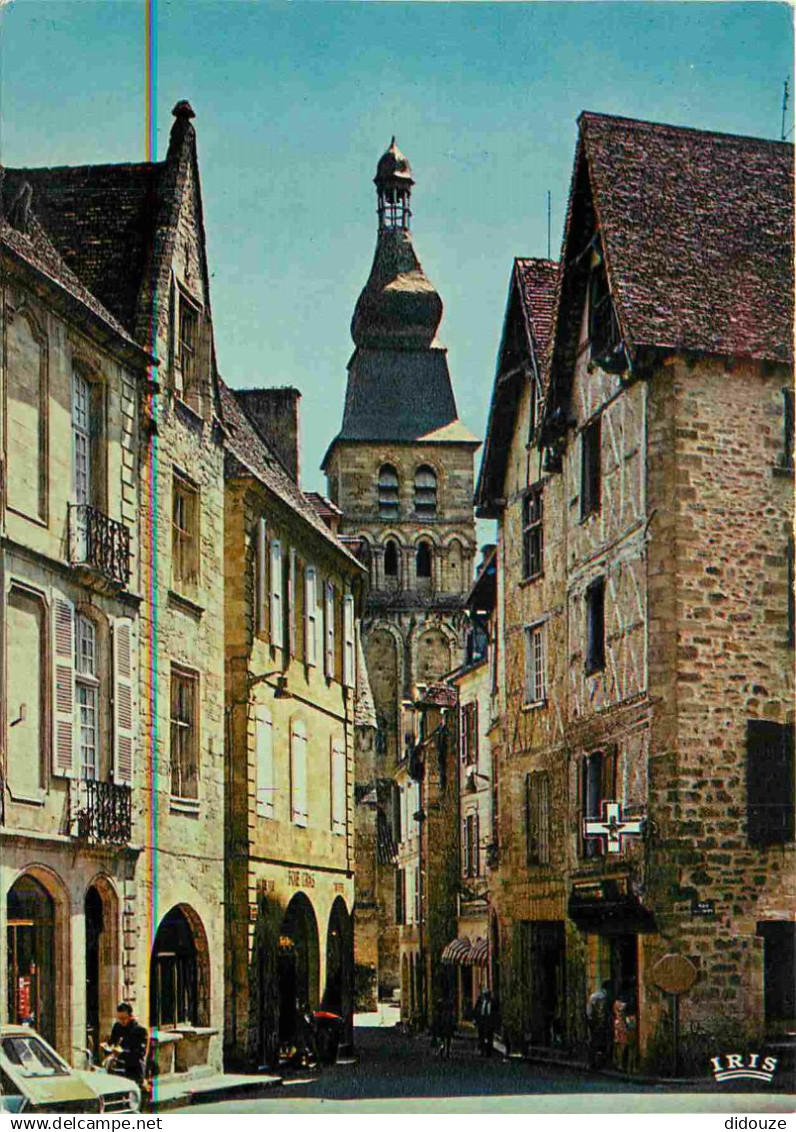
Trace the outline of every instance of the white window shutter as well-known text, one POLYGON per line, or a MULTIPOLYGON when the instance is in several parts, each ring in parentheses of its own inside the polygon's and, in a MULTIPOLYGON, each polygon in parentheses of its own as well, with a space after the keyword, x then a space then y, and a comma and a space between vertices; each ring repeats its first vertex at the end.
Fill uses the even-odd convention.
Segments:
POLYGON ((267 526, 265 517, 259 517, 257 524, 257 541, 255 559, 256 581, 256 594, 255 599, 257 634, 263 634, 266 630, 267 590, 267 561, 268 555, 267 526))
POLYGON ((53 727, 52 766, 54 775, 74 777, 76 772, 77 727, 75 717, 75 606, 70 600, 60 595, 53 595, 53 727))
POLYGON ((135 728, 133 653, 133 624, 130 618, 116 618, 113 623, 113 679, 114 683, 113 722, 113 780, 119 784, 131 785, 133 781, 135 746, 135 728))
POLYGON ((267 708, 260 706, 255 711, 255 751, 256 773, 256 812, 258 816, 273 819, 275 814, 273 750, 273 725, 271 715, 267 708))
POLYGON ((298 720, 293 723, 291 730, 291 817, 294 824, 304 827, 308 825, 307 784, 307 737, 305 724, 298 720))
POLYGON ((318 622, 317 611, 317 574, 315 566, 307 566, 305 573, 305 651, 306 664, 313 666, 317 665, 318 651, 317 626, 318 622))
POLYGON ((325 640, 324 645, 324 662, 325 674, 329 679, 334 678, 335 672, 335 636, 334 613, 334 585, 328 581, 325 586, 324 619, 325 640))
POLYGON ((283 591, 282 551, 280 541, 274 538, 271 542, 270 551, 270 574, 271 644, 277 647, 284 648, 283 591))
POLYGON ((343 631, 344 641, 343 664, 343 682, 346 687, 353 688, 355 683, 355 658, 356 654, 355 641, 355 618, 354 597, 350 594, 346 594, 343 599, 343 631))
POLYGON ((331 743, 331 817, 332 833, 339 835, 345 835, 347 826, 346 817, 347 804, 346 777, 346 752, 345 743, 342 738, 332 738, 331 743))
POLYGON ((287 580, 286 610, 288 621, 289 654, 294 657, 296 653, 296 597, 297 557, 295 548, 291 547, 289 551, 289 566, 287 580))

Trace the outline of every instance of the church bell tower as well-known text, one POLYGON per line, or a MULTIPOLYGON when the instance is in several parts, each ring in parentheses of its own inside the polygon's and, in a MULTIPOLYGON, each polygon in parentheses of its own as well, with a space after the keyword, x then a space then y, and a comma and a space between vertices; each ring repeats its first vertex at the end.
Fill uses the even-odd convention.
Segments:
MULTIPOLYGON (((471 585, 476 547, 473 501, 473 458, 479 443, 458 418, 446 351, 437 336, 443 312, 442 300, 420 265, 411 236, 413 175, 409 162, 393 140, 377 165, 375 178, 378 225, 376 248, 370 274, 356 304, 350 329, 355 348, 348 365, 348 378, 342 425, 323 460, 330 498, 342 512, 341 533, 362 539, 370 564, 370 592, 361 634, 379 723, 369 772, 358 771, 358 792, 377 806, 378 842, 382 849, 397 834, 393 824, 395 775, 415 737, 412 705, 419 686, 433 684, 461 663, 464 655, 463 601, 471 585)), ((378 982, 383 995, 398 984, 397 930, 394 923, 394 871, 383 860, 371 895, 378 908, 378 982)))

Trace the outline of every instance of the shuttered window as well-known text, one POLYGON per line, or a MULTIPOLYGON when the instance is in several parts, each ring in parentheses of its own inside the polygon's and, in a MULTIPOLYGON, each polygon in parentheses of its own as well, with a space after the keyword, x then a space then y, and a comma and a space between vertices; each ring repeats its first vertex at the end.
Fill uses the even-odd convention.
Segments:
POLYGON ((318 609, 317 572, 315 567, 308 565, 305 572, 305 656, 307 664, 313 666, 317 665, 318 659, 318 609))
POLYGON ((267 527, 266 519, 262 516, 257 520, 256 535, 255 566, 255 600, 256 632, 261 635, 266 632, 267 626, 268 593, 267 584, 268 552, 267 527))
POLYGON ((297 575, 297 557, 295 549, 290 547, 287 577, 286 610, 288 625, 288 647, 291 657, 296 655, 296 585, 297 575))
POLYGON ((463 875, 467 877, 476 877, 480 875, 480 828, 478 811, 474 811, 466 816, 462 824, 462 867, 463 875))
POLYGON ((254 726, 256 781, 256 812, 258 816, 271 819, 275 816, 273 747, 273 722, 269 710, 263 706, 258 706, 255 711, 254 726))
POLYGON ((133 667, 133 622, 127 618, 116 618, 113 624, 113 679, 114 683, 113 720, 113 780, 120 784, 130 785, 133 781, 135 744, 135 718, 134 701, 135 691, 133 667))
POLYGON ((280 648, 284 647, 283 575, 282 547, 279 540, 273 539, 270 546, 270 598, 271 644, 280 648))
POLYGON ((342 738, 332 738, 331 743, 331 824, 332 832, 337 835, 346 835, 346 754, 345 743, 342 738))
POLYGON ((307 732, 305 723, 301 720, 294 720, 291 727, 291 820, 295 825, 306 827, 308 823, 307 776, 308 768, 307 732))
POLYGON ((477 764, 478 758, 478 703, 474 701, 463 705, 460 710, 461 746, 461 760, 466 765, 477 764))
POLYGON ((783 844, 794 840, 794 772, 793 727, 766 720, 747 720, 747 805, 748 839, 751 844, 783 844))
POLYGON ((404 869, 397 869, 395 873, 395 921, 396 925, 405 925, 405 873, 404 869))
POLYGON ((325 675, 330 679, 335 678, 335 591, 332 582, 326 582, 324 596, 324 667, 325 675))
POLYGON ((546 772, 533 772, 526 775, 526 858, 529 865, 550 863, 550 786, 549 777, 546 772))
POLYGON ((350 688, 354 687, 356 667, 355 662, 356 653, 355 636, 355 616, 354 597, 350 594, 346 594, 343 599, 343 637, 344 641, 343 662, 343 682, 345 686, 350 688))
POLYGON ((72 777, 76 773, 75 694, 75 611, 73 603, 62 595, 53 595, 53 667, 54 689, 53 696, 54 714, 53 774, 72 777))

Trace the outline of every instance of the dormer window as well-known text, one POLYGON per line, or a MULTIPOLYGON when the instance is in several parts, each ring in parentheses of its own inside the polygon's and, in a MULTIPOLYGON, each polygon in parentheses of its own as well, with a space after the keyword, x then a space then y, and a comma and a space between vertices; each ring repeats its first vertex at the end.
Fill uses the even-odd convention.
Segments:
POLYGON ((436 473, 432 467, 424 465, 418 468, 415 475, 415 510, 418 514, 428 516, 437 514, 437 478, 436 473))
POLYGON ((399 513, 399 480, 397 471, 393 465, 384 463, 379 470, 378 485, 378 497, 379 515, 383 518, 397 518, 399 513))
POLYGON ((588 326, 591 361, 608 372, 618 372, 627 368, 627 364, 619 326, 609 288, 605 265, 602 255, 595 251, 589 282, 588 315, 588 326))
POLYGON ((199 306, 179 287, 177 291, 179 305, 178 322, 178 337, 176 357, 179 372, 177 391, 181 398, 190 404, 199 393, 200 365, 201 312, 199 306))

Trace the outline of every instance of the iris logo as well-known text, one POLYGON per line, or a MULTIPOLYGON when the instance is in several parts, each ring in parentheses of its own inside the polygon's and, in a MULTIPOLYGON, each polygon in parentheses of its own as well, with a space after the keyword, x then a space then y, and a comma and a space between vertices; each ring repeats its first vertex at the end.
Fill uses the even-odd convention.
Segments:
POLYGON ((767 1056, 761 1060, 761 1055, 757 1053, 752 1053, 747 1055, 733 1054, 712 1057, 710 1061, 714 1077, 719 1082, 723 1082, 741 1079, 761 1080, 770 1083, 773 1079, 779 1059, 771 1056, 767 1056))

